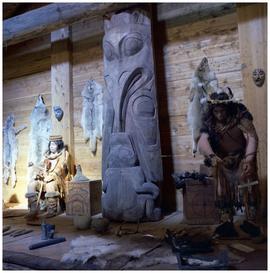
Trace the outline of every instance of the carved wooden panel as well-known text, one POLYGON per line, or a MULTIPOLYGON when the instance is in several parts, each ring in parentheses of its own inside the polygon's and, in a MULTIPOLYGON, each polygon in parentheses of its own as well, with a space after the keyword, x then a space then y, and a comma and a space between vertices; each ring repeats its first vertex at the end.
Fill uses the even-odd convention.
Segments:
POLYGON ((73 216, 77 215, 78 216, 89 216, 94 215, 101 212, 101 183, 100 179, 95 181, 87 182, 70 182, 68 185, 68 193, 66 203, 66 215, 73 216))
POLYGON ((205 183, 201 182, 197 180, 190 179, 186 184, 186 189, 184 193, 184 213, 185 219, 188 224, 215 224, 219 222, 218 217, 218 212, 215 206, 215 194, 214 179, 210 179, 205 183))

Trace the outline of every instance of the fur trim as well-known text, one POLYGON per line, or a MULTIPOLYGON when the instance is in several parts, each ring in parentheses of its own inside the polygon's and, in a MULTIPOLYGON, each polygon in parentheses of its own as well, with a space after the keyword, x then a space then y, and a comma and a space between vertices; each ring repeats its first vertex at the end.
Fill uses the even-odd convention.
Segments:
MULTIPOLYGON (((68 253, 64 254, 61 260, 63 262, 74 262, 79 261, 83 263, 90 261, 101 269, 109 269, 106 267, 111 265, 110 261, 114 260, 115 261, 119 258, 125 256, 130 258, 130 261, 139 259, 144 257, 146 253, 160 246, 160 242, 151 238, 144 237, 140 234, 134 234, 129 236, 124 236, 121 238, 109 238, 108 236, 102 237, 98 235, 82 236, 71 241, 70 249, 68 253)), ((174 258, 175 263, 175 257, 169 248, 168 251, 174 258)), ((162 257, 164 257, 164 250, 162 253, 162 257)))
POLYGON ((46 192, 45 197, 47 198, 51 198, 60 196, 60 193, 58 192, 46 192))
POLYGON ((26 198, 37 197, 37 193, 26 193, 25 196, 26 198))

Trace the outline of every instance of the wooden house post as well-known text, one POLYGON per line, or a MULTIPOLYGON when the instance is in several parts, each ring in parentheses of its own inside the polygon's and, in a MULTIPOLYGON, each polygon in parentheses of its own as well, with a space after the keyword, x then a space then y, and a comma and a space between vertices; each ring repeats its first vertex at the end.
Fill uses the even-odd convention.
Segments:
POLYGON ((259 145, 257 157, 258 161, 258 170, 260 186, 262 215, 266 215, 267 203, 267 82, 265 82, 263 86, 259 87, 255 85, 252 76, 253 71, 258 68, 263 69, 267 77, 267 3, 251 3, 249 4, 238 4, 237 9, 240 52, 241 60, 243 69, 242 70, 244 97, 244 102, 254 117, 254 122, 259 138, 259 145))
MULTIPOLYGON (((69 27, 65 27, 51 33, 51 84, 52 106, 52 134, 61 135, 63 136, 64 143, 68 146, 68 149, 72 159, 74 155, 73 146, 74 148, 73 121, 73 98, 72 75, 72 69, 71 38, 71 31, 69 27), (53 109, 56 106, 60 106, 64 113, 62 120, 60 121, 56 119, 53 109)), ((71 159, 71 166, 73 166, 72 161, 71 159)))

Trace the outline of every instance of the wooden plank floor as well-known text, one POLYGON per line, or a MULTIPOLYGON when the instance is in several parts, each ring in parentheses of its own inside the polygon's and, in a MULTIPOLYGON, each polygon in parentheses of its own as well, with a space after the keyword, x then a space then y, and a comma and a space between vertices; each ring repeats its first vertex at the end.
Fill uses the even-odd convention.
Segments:
MULTIPOLYGON (((9 251, 31 255, 35 257, 41 257, 54 260, 59 262, 65 253, 69 252, 70 248, 70 244, 73 239, 83 236, 97 235, 92 229, 84 230, 77 230, 73 225, 72 218, 63 214, 53 218, 48 219, 47 223, 55 224, 56 228, 56 232, 55 237, 65 236, 66 241, 62 243, 34 250, 28 250, 29 245, 41 241, 41 233, 40 226, 32 226, 26 225, 24 217, 22 216, 3 218, 3 226, 9 225, 14 229, 33 229, 32 233, 20 236, 14 238, 8 235, 3 237, 3 247, 4 253, 9 251)), ((177 261, 169 246, 164 241, 164 235, 167 229, 177 232, 184 229, 188 231, 199 232, 204 231, 211 235, 216 226, 189 226, 183 223, 183 214, 179 211, 166 216, 159 222, 140 223, 139 228, 139 234, 146 235, 150 235, 162 244, 158 247, 150 251, 151 252, 135 261, 122 260, 122 264, 118 261, 118 265, 111 263, 112 269, 151 269, 155 270, 160 269, 164 270, 166 269, 177 270, 177 261), (160 260, 162 262, 152 263, 150 261, 166 254, 166 259, 160 260)), ((244 262, 233 266, 233 269, 254 269, 252 270, 266 269, 267 265, 267 243, 255 244, 250 240, 244 240, 238 241, 234 240, 233 243, 238 242, 254 248, 256 250, 249 254, 237 251, 233 253, 246 259, 244 262)), ((108 238, 111 240, 117 240, 120 238, 116 234, 120 227, 121 223, 111 223, 110 228, 106 235, 101 238, 108 238)), ((135 231, 138 226, 135 224, 125 223, 122 227, 124 230, 135 231)), ((216 245, 217 249, 227 247, 232 241, 220 240, 216 245)), ((11 264, 5 263, 3 268, 12 269, 11 264)), ((127 238, 134 235, 124 235, 123 233, 122 238, 127 238)), ((18 268, 15 264, 14 268, 18 268)))

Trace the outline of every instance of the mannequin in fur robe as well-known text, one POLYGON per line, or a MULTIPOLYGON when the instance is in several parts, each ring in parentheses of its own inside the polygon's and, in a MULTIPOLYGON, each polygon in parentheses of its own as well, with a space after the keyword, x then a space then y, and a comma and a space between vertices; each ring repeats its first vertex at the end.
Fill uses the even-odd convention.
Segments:
POLYGON ((89 141, 90 149, 93 156, 96 152, 97 140, 102 138, 103 115, 103 91, 102 86, 93 80, 89 80, 86 85, 82 92, 83 102, 83 109, 81 119, 81 123, 84 133, 84 137, 86 141, 89 141))
POLYGON ((10 178, 13 189, 16 185, 17 178, 16 177, 16 164, 18 153, 18 146, 16 136, 20 132, 27 127, 23 125, 17 128, 17 129, 14 127, 15 123, 15 119, 13 114, 11 114, 7 117, 3 130, 3 175, 4 183, 8 184, 10 178))
POLYGON ((33 179, 39 172, 38 166, 41 164, 43 157, 48 148, 49 137, 51 130, 51 122, 49 112, 45 104, 41 95, 39 95, 35 106, 32 112, 30 117, 31 127, 29 137, 29 142, 30 146, 28 158, 28 180, 30 183, 33 179))
POLYGON ((210 70, 208 63, 207 57, 204 57, 199 65, 196 70, 192 79, 190 91, 190 100, 187 117, 188 123, 192 133, 193 146, 192 149, 193 155, 195 156, 197 149, 197 145, 200 135, 200 129, 202 125, 202 117, 203 113, 207 111, 207 98, 211 93, 216 92, 220 92, 218 85, 218 81, 214 72, 210 70))

